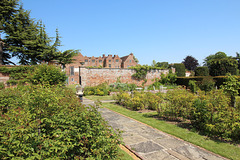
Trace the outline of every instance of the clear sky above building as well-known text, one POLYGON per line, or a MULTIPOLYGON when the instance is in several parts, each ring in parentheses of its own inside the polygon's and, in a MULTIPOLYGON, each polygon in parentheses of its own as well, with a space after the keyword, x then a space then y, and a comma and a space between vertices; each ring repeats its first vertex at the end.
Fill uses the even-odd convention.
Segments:
POLYGON ((123 56, 133 53, 139 60, 141 64, 151 64, 153 60, 159 62, 180 63, 187 55, 191 55, 197 59, 201 64, 204 58, 219 51, 223 51, 230 56, 235 56, 236 52, 240 52, 240 0, 21 0, 23 4, 23 8, 31 11, 31 17, 37 20, 42 20, 46 27, 48 34, 53 37, 55 36, 55 29, 58 28, 63 46, 60 49, 64 51, 68 49, 80 49, 82 54, 88 56, 100 56, 103 54, 109 54, 123 56))

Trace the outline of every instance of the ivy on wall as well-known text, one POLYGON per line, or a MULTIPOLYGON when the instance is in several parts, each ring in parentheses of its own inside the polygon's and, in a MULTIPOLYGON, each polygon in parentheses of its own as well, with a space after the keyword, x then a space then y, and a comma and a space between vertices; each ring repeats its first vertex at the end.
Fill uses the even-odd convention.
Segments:
POLYGON ((154 67, 146 65, 136 65, 138 66, 129 67, 129 69, 133 69, 137 72, 131 76, 135 78, 138 80, 145 80, 146 78, 147 73, 152 70, 160 70, 164 68, 158 67, 154 67))

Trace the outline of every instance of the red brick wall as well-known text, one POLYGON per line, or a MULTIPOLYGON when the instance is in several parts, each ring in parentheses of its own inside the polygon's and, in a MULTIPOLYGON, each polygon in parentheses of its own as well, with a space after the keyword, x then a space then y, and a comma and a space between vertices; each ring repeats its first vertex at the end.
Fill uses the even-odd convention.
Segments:
POLYGON ((9 74, 6 74, 0 73, 0 82, 3 82, 5 84, 7 83, 5 82, 9 80, 9 74))
MULTIPOLYGON (((100 68, 102 69, 94 68, 89 69, 87 68, 80 68, 80 73, 82 81, 82 85, 83 87, 88 86, 95 86, 102 83, 106 82, 109 84, 116 82, 119 77, 122 83, 133 83, 139 86, 141 86, 143 82, 143 80, 139 81, 133 78, 132 76, 135 72, 135 70, 130 69, 126 69, 106 68, 100 68)), ((144 85, 149 85, 153 83, 152 79, 156 78, 160 78, 161 73, 168 74, 169 70, 152 70, 146 75, 147 83, 144 85)), ((74 76, 69 76, 69 84, 79 84, 79 80, 78 76, 79 76, 77 72, 78 68, 77 69, 76 67, 74 76), (73 77, 74 81, 72 81, 71 77, 72 79, 73 77)))

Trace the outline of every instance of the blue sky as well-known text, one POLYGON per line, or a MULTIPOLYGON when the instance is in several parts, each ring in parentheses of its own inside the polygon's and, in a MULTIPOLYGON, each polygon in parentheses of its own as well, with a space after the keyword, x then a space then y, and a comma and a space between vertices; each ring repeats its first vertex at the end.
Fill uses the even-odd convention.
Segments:
POLYGON ((151 64, 153 60, 159 62, 180 63, 187 55, 191 55, 197 59, 201 64, 204 58, 219 51, 223 51, 230 56, 235 56, 236 52, 240 52, 240 1, 238 0, 21 0, 24 9, 31 10, 31 17, 37 20, 42 20, 46 27, 47 33, 54 38, 57 27, 62 38, 61 40, 63 45, 59 50, 76 49, 80 49, 82 54, 88 56, 100 56, 103 54, 116 54, 123 56, 133 53, 139 60, 141 64, 151 64))

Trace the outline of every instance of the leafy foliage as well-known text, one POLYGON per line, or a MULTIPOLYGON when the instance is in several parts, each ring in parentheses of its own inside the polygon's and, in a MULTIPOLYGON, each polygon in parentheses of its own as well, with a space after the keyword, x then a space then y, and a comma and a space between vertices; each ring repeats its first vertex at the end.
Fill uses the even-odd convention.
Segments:
POLYGON ((201 90, 207 92, 212 91, 210 90, 214 89, 215 85, 215 80, 214 82, 213 78, 208 76, 209 77, 205 77, 201 80, 203 81, 200 81, 198 85, 201 90))
POLYGON ((58 84, 64 84, 67 77, 66 76, 65 72, 62 72, 61 69, 54 65, 40 64, 42 65, 24 66, 18 66, 9 68, 3 67, 0 68, 0 72, 2 73, 9 74, 10 79, 6 82, 9 84, 23 84, 27 83, 40 84, 38 83, 45 84, 53 85, 58 84))
POLYGON ((95 95, 104 96, 109 94, 109 87, 107 83, 103 83, 97 86, 86 86, 84 89, 84 95, 95 95))
POLYGON ((235 101, 235 95, 236 97, 239 93, 238 91, 240 88, 240 82, 238 77, 230 74, 227 74, 226 80, 221 87, 222 89, 230 95, 232 104, 233 106, 235 101))
POLYGON ((148 72, 149 71, 150 71, 152 67, 147 65, 136 65, 138 66, 130 67, 130 69, 133 69, 137 72, 131 76, 133 76, 133 77, 139 80, 141 80, 145 79, 148 72))
POLYGON ((189 70, 194 71, 195 69, 199 64, 197 59, 191 56, 187 56, 183 61, 182 63, 186 66, 184 67, 189 70))
POLYGON ((204 65, 209 67, 210 66, 210 62, 213 60, 219 59, 223 59, 227 58, 227 55, 223 52, 218 52, 213 55, 210 55, 204 59, 204 65))
POLYGON ((137 72, 131 76, 133 76, 133 77, 139 80, 143 80, 145 79, 148 72, 152 70, 160 70, 164 68, 154 66, 142 65, 136 65, 138 66, 129 67, 129 69, 133 69, 137 72))
POLYGON ((163 69, 168 69, 169 67, 169 66, 168 62, 157 62, 156 65, 156 67, 159 67, 163 69))
POLYGON ((208 67, 204 66, 202 67, 197 67, 195 70, 195 76, 209 76, 209 71, 208 67))
POLYGON ((41 64, 36 67, 34 72, 32 74, 30 78, 31 82, 34 84, 46 84, 46 83, 50 85, 55 85, 59 84, 63 85, 65 82, 67 78, 66 73, 61 71, 62 70, 54 65, 41 64))
POLYGON ((189 87, 192 92, 192 93, 196 93, 198 89, 198 87, 196 83, 198 81, 192 80, 190 80, 189 83, 189 87))
POLYGON ((230 98, 221 90, 212 90, 206 93, 198 90, 198 95, 181 88, 168 91, 166 95, 159 93, 158 94, 139 92, 135 92, 132 94, 122 92, 116 95, 115 98, 118 103, 132 110, 151 109, 156 109, 160 118, 182 121, 188 120, 195 129, 208 136, 221 139, 234 141, 238 142, 240 137, 239 133, 240 129, 240 112, 239 108, 234 108, 230 106, 230 98))
POLYGON ((226 59, 221 59, 211 60, 209 63, 209 71, 211 76, 222 76, 228 74, 226 73, 231 73, 232 75, 236 75, 238 72, 238 64, 237 60, 228 58, 224 58, 226 59))
POLYGON ((48 87, 40 85, 36 86, 28 86, 9 89, 0 90, 0 97, 5 97, 6 92, 9 98, 6 99, 2 98, 0 100, 1 111, 0 122, 0 159, 115 159, 118 152, 117 144, 119 144, 119 134, 116 134, 107 124, 102 118, 96 107, 89 107, 89 108, 82 106, 78 99, 73 95, 71 90, 60 88, 62 87, 48 87))
POLYGON ((175 68, 175 71, 178 77, 185 77, 185 65, 181 63, 176 63, 172 66, 175 68))
POLYGON ((54 60, 58 60, 59 63, 64 65, 71 62, 71 58, 79 51, 75 50, 69 50, 62 52, 57 49, 61 44, 60 38, 57 28, 56 31, 56 36, 55 41, 48 37, 45 27, 42 21, 37 21, 30 17, 30 11, 24 10, 22 5, 19 5, 19 0, 15 0, 7 1, 9 0, 4 0, 0 2, 1 6, 0 21, 0 28, 1 32, 3 32, 5 36, 3 40, 4 45, 0 45, 0 64, 2 65, 12 63, 9 59, 15 57, 18 59, 20 64, 24 65, 31 64, 31 65, 38 64, 41 62, 51 62, 54 60))
POLYGON ((177 79, 177 75, 170 70, 168 74, 164 75, 166 74, 161 74, 161 79, 156 78, 154 83, 149 86, 148 88, 153 89, 153 87, 158 88, 159 90, 160 86, 165 85, 175 85, 175 83, 177 79))
POLYGON ((5 86, 3 82, 0 82, 0 90, 5 88, 5 86))

